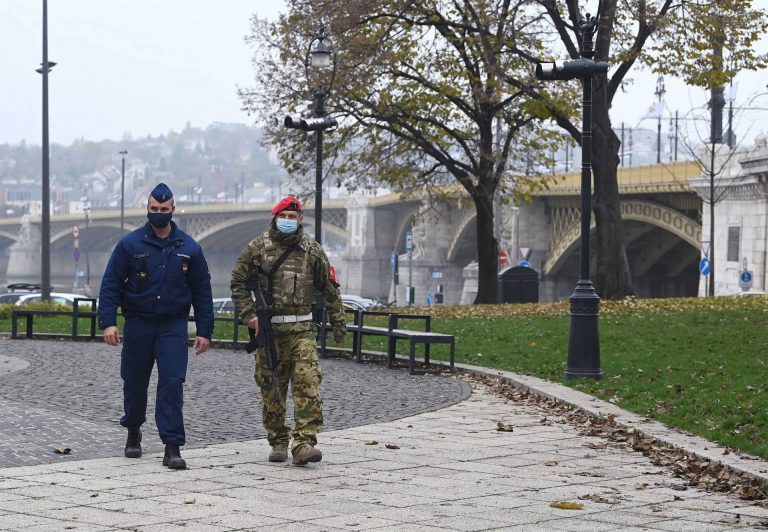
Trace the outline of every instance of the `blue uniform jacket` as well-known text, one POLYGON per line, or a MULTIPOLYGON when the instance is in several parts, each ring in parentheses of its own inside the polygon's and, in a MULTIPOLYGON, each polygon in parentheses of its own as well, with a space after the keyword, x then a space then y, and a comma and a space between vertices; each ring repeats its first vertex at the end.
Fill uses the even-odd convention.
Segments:
POLYGON ((191 307, 193 307, 198 336, 210 339, 213 331, 213 309, 209 270, 201 246, 172 222, 172 231, 168 238, 161 241, 154 234, 149 223, 123 237, 114 249, 103 276, 99 296, 99 326, 103 329, 116 324, 117 307, 121 307, 124 316, 158 320, 177 318, 187 318, 191 307))

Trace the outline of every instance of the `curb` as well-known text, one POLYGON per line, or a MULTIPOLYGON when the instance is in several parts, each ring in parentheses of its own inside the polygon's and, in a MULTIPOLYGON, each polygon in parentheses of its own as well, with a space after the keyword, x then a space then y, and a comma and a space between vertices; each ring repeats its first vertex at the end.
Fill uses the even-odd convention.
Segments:
MULTIPOLYGON (((469 373, 501 379, 532 394, 567 404, 593 417, 615 416, 614 423, 623 428, 632 428, 642 436, 648 437, 691 454, 702 460, 720 463, 734 473, 750 475, 768 485, 768 462, 758 457, 742 453, 738 454, 731 452, 727 448, 703 438, 622 409, 613 404, 560 384, 535 377, 463 364, 455 364, 456 368, 469 373)), ((434 365, 448 366, 442 361, 429 361, 434 365)))

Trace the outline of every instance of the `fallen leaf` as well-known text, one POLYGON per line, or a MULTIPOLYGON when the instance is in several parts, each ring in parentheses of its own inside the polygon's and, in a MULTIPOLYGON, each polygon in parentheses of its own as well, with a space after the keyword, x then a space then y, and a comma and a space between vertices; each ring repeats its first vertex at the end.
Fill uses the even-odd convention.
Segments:
POLYGON ((99 496, 99 493, 94 493, 89 496, 92 498, 94 498, 99 496))
POLYGON ((650 484, 646 483, 637 483, 634 485, 634 489, 637 490, 645 490, 648 486, 650 484))
POLYGON ((376 440, 366 440, 365 443, 365 445, 378 445, 378 441, 376 440))
POLYGON ((739 524, 741 521, 740 514, 735 514, 737 515, 733 516, 724 517, 717 521, 720 523, 732 525, 739 524))
POLYGON ((557 466, 559 462, 552 460, 548 461, 545 461, 544 464, 546 466, 557 466))
POLYGON ((608 499, 604 497, 600 496, 596 494, 590 495, 584 495, 579 497, 579 499, 584 500, 590 500, 594 502, 605 504, 619 504, 620 501, 617 499, 608 499))
POLYGON ((605 474, 599 471, 586 471, 578 473, 578 475, 583 476, 594 477, 598 477, 598 478, 607 476, 605 474))
POLYGON ((70 454, 71 450, 71 448, 66 447, 63 447, 59 448, 55 448, 54 451, 56 454, 60 454, 65 455, 70 454))
POLYGON ((580 510, 584 508, 584 505, 581 503, 565 501, 560 501, 556 502, 550 503, 550 507, 559 509, 572 510, 580 510))
POLYGON ((497 423, 497 431, 512 432, 513 432, 513 426, 510 424, 504 423, 500 421, 498 422, 497 423))
POLYGON ((385 444, 385 447, 388 449, 400 449, 400 447, 398 445, 394 444, 385 444))
POLYGON ((191 496, 186 498, 185 497, 184 504, 193 504, 196 502, 196 498, 191 496))

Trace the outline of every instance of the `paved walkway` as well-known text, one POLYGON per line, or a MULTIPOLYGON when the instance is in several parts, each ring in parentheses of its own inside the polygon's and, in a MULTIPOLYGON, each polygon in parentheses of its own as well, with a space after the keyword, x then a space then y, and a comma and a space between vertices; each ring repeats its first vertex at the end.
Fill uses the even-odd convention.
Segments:
MULTIPOLYGON (((100 343, 42 340, 0 340, 0 467, 37 464, 54 461, 113 456, 125 443, 125 430, 118 425, 122 412, 122 382, 119 375, 120 350, 100 343), (54 448, 71 448, 71 456, 55 455, 54 448)), ((469 384, 457 379, 428 376, 409 377, 375 363, 362 366, 343 360, 325 359, 321 361, 323 376, 325 428, 331 430, 396 419, 450 405, 465 399, 470 393, 469 384)), ((214 349, 198 357, 191 354, 185 386, 185 420, 188 448, 266 437, 260 421, 261 405, 258 389, 253 379, 254 359, 244 351, 214 349)), ((154 423, 155 370, 150 386, 148 419, 143 431, 145 448, 150 452, 163 450, 154 423)))
MULTIPOLYGON (((267 463, 268 445, 264 439, 213 444, 183 452, 191 468, 185 471, 170 471, 160 465, 160 455, 151 453, 137 460, 114 457, 0 469, 0 530, 375 530, 591 530, 654 530, 677 531, 759 530, 768 527, 768 508, 727 494, 710 493, 691 487, 664 468, 652 465, 645 456, 585 435, 576 427, 544 406, 501 398, 482 385, 474 385, 471 396, 453 405, 395 419, 330 430, 319 435, 324 461, 305 467, 267 463), (582 509, 557 509, 551 505, 560 502, 580 503, 582 509), (499 421, 512 431, 497 431, 499 421)), ((547 394, 562 393, 569 400, 582 400, 569 394, 568 389, 521 377, 529 387, 541 386, 547 394)), ((377 368, 336 360, 358 379, 377 368)), ((420 385, 434 381, 458 382, 454 377, 424 377, 420 385)), ((393 370, 396 379, 410 381, 406 372, 393 370)), ((767 463, 751 461, 754 466, 768 469, 767 463)), ((0 375, 0 385, 10 379, 0 375)))

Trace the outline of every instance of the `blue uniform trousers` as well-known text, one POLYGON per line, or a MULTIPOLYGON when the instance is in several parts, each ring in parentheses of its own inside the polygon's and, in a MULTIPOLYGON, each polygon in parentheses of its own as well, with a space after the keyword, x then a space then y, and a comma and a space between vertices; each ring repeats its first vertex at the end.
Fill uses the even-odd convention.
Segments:
POLYGON ((158 381, 156 399, 155 420, 163 444, 185 445, 185 435, 182 410, 183 406, 183 384, 185 380, 188 360, 187 319, 176 319, 161 321, 133 317, 126 319, 121 357, 121 376, 124 382, 124 415, 119 422, 123 427, 140 426, 146 421, 147 394, 150 377, 156 360, 158 368, 158 381))

